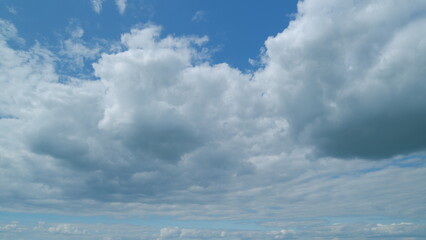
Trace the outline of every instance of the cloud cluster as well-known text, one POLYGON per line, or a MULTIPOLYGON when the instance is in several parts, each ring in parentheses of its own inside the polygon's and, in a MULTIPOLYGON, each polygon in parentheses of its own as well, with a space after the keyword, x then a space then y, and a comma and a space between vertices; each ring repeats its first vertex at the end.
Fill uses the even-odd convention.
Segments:
MULTIPOLYGON (((160 37, 161 27, 150 25, 136 28, 122 35, 120 50, 98 54, 99 49, 91 49, 81 38, 83 29, 73 31, 71 39, 64 42, 63 56, 67 56, 69 62, 77 66, 88 59, 99 57, 93 64, 96 81, 69 77, 63 82, 55 67, 63 60, 38 44, 24 51, 10 47, 9 42, 18 39, 16 28, 9 22, 1 20, 0 45, 0 132, 0 185, 2 209, 52 209, 56 211, 109 212, 136 214, 167 214, 190 218, 295 218, 348 215, 366 215, 424 217, 426 197, 424 156, 416 155, 402 159, 394 156, 421 153, 426 145, 425 66, 425 1, 413 1, 403 7, 396 1, 305 1, 298 4, 299 13, 287 29, 266 41, 262 68, 250 73, 245 73, 226 64, 209 64, 202 46, 208 37, 160 37)), ((161 230, 159 237, 194 236, 182 229, 169 228, 161 230)), ((52 232, 82 232, 77 228, 62 225, 52 228, 52 232)), ((286 237, 294 233, 277 230, 273 238, 286 237)), ((103 1, 92 1, 94 7, 99 13, 103 1)), ((372 231, 386 231, 385 227, 376 225, 372 231)), ((121 4, 124 13, 126 1, 116 1, 121 4)))
POLYGON ((286 30, 274 37, 269 38, 266 42, 265 68, 257 73, 257 78, 269 85, 269 93, 276 103, 276 111, 287 119, 290 123, 292 135, 302 143, 314 146, 319 156, 331 156, 345 158, 355 158, 378 159, 425 150, 426 143, 425 132, 426 114, 425 95, 420 93, 425 91, 425 58, 423 53, 426 49, 424 32, 426 4, 422 1, 416 1, 402 6, 398 1, 326 1, 299 1, 297 17, 286 30))

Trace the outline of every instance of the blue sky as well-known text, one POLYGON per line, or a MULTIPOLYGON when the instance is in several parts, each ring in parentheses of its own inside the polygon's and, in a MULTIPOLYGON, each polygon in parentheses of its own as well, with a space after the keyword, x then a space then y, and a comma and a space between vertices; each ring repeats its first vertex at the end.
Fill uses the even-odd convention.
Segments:
POLYGON ((214 63, 226 62, 235 67, 243 69, 250 69, 249 58, 256 59, 260 53, 260 49, 268 36, 272 36, 283 30, 296 12, 297 1, 271 1, 266 4, 260 4, 250 1, 199 1, 195 0, 175 1, 129 1, 123 14, 118 11, 116 3, 112 0, 104 1, 99 14, 92 10, 92 2, 86 0, 68 1, 61 2, 50 0, 43 0, 38 2, 18 1, 2 1, 1 15, 13 22, 19 30, 21 36, 31 45, 36 41, 44 42, 54 48, 66 33, 67 28, 77 25, 82 27, 85 32, 83 38, 87 40, 98 38, 109 40, 118 40, 121 34, 128 31, 136 25, 150 23, 159 24, 163 29, 162 34, 208 36, 210 41, 207 46, 216 52, 212 55, 214 63))
POLYGON ((426 3, 421 0, 403 3, 397 0, 379 1, 324 0, 286 1, 107 0, 41 1, 0 0, 0 167, 0 239, 80 239, 87 240, 246 239, 426 239, 426 103, 426 56, 426 3))

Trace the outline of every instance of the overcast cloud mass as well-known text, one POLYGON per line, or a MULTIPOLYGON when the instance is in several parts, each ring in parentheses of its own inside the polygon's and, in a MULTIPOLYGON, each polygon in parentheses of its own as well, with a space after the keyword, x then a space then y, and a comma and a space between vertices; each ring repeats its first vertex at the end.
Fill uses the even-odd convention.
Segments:
MULTIPOLYGON (((165 216, 188 220, 213 221, 255 221, 259 228, 251 230, 167 226, 157 227, 126 224, 43 223, 0 222, 0 239, 26 239, 28 233, 40 239, 309 239, 315 237, 322 239, 426 239, 426 93, 426 0, 402 1, 394 0, 378 1, 307 0, 298 2, 298 12, 287 28, 265 40, 259 67, 252 71, 245 71, 223 63, 212 63, 208 36, 163 35, 161 25, 141 24, 122 34, 120 42, 90 41, 83 40, 85 30, 75 25, 64 39, 58 52, 40 43, 26 47, 14 23, 2 18, 0 23, 0 211, 11 212, 104 215, 120 217, 165 216), (92 63, 93 73, 81 71, 87 62, 92 63)), ((91 0, 93 10, 101 15, 103 0, 91 0)), ((127 0, 115 0, 119 13, 125 15, 127 0)))

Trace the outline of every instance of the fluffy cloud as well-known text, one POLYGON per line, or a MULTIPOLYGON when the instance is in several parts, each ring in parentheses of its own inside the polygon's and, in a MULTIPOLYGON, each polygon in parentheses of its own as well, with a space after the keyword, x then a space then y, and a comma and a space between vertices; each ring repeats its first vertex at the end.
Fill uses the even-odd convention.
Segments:
POLYGON ((290 123, 292 135, 302 143, 314 146, 320 156, 331 156, 347 158, 354 157, 372 159, 378 159, 425 150, 426 142, 425 134, 426 106, 423 92, 426 86, 424 82, 426 57, 420 52, 425 52, 424 35, 423 27, 426 20, 423 14, 426 9, 426 4, 422 1, 415 1, 402 6, 396 1, 326 1, 303 1, 298 4, 298 15, 286 30, 266 41, 265 69, 257 73, 257 79, 268 84, 270 97, 274 99, 278 114, 282 114, 290 123))
MULTIPOLYGON (((297 218, 355 215, 373 215, 389 217, 422 218, 425 214, 426 189, 424 185, 426 170, 423 156, 413 156, 402 159, 394 156, 415 153, 425 149, 424 71, 426 46, 423 32, 425 3, 417 0, 402 7, 390 1, 307 1, 299 2, 299 13, 287 29, 265 42, 264 67, 252 73, 245 73, 226 64, 210 64, 203 48, 206 37, 160 37, 161 27, 151 25, 135 28, 122 36, 119 50, 98 55, 100 50, 82 41, 83 30, 78 27, 64 43, 63 51, 55 54, 38 44, 26 50, 17 50, 9 46, 9 42, 19 39, 16 28, 9 22, 1 21, 0 44, 0 94, 0 176, 1 209, 49 209, 53 211, 73 212, 77 209, 82 212, 173 215, 187 218, 244 219, 262 218, 279 219, 286 216, 290 222, 297 222, 297 218), (62 81, 57 69, 62 61, 58 54, 77 66, 96 58, 93 67, 97 80, 85 80, 65 76, 67 81, 62 81)), ((264 232, 224 233, 227 239, 280 239, 298 234, 296 225, 271 224, 280 228, 264 232)), ((221 230, 208 233, 179 228, 165 228, 146 238, 223 238, 221 230)), ((50 233, 88 233, 73 225, 57 225, 43 228, 50 233)), ((408 229, 411 225, 372 225, 368 234, 385 234, 386 229, 408 229)), ((320 228, 313 222, 314 228, 327 234, 343 225, 320 228)), ((92 1, 95 7, 100 10, 103 1, 92 1)), ((389 236, 398 235, 398 230, 388 230, 389 236)))
MULTIPOLYGON (((159 27, 149 26, 141 30, 136 29, 122 37, 122 43, 128 50, 114 54, 104 54, 95 66, 95 73, 102 80, 92 81, 71 80, 65 84, 60 83, 54 71, 54 56, 37 46, 29 52, 18 52, 10 48, 4 42, 5 64, 3 83, 5 92, 3 102, 4 116, 13 116, 14 119, 2 120, 6 129, 11 123, 20 129, 17 137, 15 132, 4 136, 5 140, 31 155, 31 159, 52 163, 52 169, 39 169, 50 175, 62 174, 63 181, 53 183, 42 174, 33 180, 54 190, 57 183, 65 196, 87 197, 105 201, 116 200, 125 201, 131 195, 136 198, 151 197, 172 191, 183 190, 193 185, 207 187, 218 177, 227 182, 235 172, 245 173, 251 169, 235 151, 220 141, 227 137, 232 138, 236 127, 253 108, 238 85, 249 81, 248 77, 224 64, 212 66, 206 65, 194 65, 193 61, 200 61, 196 48, 204 42, 205 38, 172 38, 158 39, 159 27), (49 172, 54 169, 62 169, 61 173, 49 172), (26 146, 17 145, 13 138, 19 138, 18 142, 26 146), (237 104, 248 105, 242 110, 237 104)), ((17 156, 17 161, 23 157, 17 156)))

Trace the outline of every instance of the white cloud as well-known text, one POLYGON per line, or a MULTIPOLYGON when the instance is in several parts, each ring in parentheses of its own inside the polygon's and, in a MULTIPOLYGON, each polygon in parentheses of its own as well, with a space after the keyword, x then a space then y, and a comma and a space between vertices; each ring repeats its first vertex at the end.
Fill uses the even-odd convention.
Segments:
POLYGON ((424 54, 417 54, 426 50, 422 40, 425 36, 422 27, 425 23, 425 16, 417 13, 426 11, 426 4, 422 1, 416 1, 403 7, 396 1, 379 2, 359 1, 303 1, 298 4, 299 13, 286 30, 274 37, 270 37, 266 42, 267 51, 264 57, 265 69, 257 72, 256 79, 268 85, 270 98, 274 99, 276 111, 290 122, 293 137, 303 144, 309 144, 315 147, 319 156, 330 156, 348 158, 357 157, 361 158, 378 159, 425 150, 425 134, 419 134, 418 130, 423 129, 426 115, 423 97, 417 90, 425 88, 423 66, 425 61, 424 54), (406 139, 402 145, 399 139, 406 139))
POLYGON ((160 239, 166 239, 175 238, 179 238, 180 234, 181 234, 181 230, 177 227, 168 227, 160 229, 160 239))
POLYGON ((74 224, 56 224, 56 225, 48 227, 46 230, 47 232, 57 234, 78 234, 76 235, 84 234, 87 232, 84 230, 79 229, 79 227, 74 224))
POLYGON ((95 46, 91 46, 85 41, 82 38, 84 34, 84 30, 79 25, 69 30, 70 37, 62 41, 62 45, 59 54, 61 56, 61 60, 59 64, 63 66, 64 70, 71 71, 80 72, 80 76, 85 75, 81 73, 83 68, 85 64, 88 60, 94 60, 100 56, 100 52, 102 47, 98 44, 91 44, 95 46))
POLYGON ((12 223, 5 224, 1 224, 0 227, 0 231, 16 231, 18 227, 18 222, 10 222, 12 223))
POLYGON ((102 7, 104 0, 91 0, 93 10, 97 13, 99 14, 101 12, 102 8, 102 7))
POLYGON ((4 40, 14 39, 18 37, 17 34, 17 30, 15 26, 11 23, 5 20, 1 19, 0 20, 0 26, 1 26, 0 30, 0 34, 1 40, 6 41, 4 40))
POLYGON ((116 4, 118 8, 119 13, 123 15, 126 9, 127 0, 115 0, 116 4))

